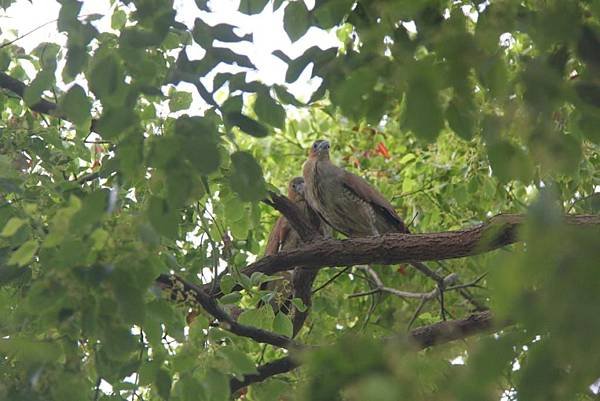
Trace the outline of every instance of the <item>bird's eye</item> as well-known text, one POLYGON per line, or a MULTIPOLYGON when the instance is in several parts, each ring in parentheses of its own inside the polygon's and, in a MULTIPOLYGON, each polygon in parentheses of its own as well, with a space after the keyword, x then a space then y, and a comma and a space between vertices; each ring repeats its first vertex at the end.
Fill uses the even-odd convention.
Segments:
POLYGON ((317 149, 318 145, 318 143, 316 142, 314 143, 313 144, 313 149, 317 149))

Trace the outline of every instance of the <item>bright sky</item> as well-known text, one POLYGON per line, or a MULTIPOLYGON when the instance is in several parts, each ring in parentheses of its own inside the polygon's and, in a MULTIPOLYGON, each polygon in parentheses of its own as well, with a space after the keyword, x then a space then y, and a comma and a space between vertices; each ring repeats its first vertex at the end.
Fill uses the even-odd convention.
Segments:
MULTIPOLYGON (((338 44, 335 33, 312 28, 304 37, 292 44, 283 28, 283 6, 273 14, 272 6, 268 4, 262 14, 250 16, 237 12, 239 0, 211 0, 208 5, 214 12, 210 14, 200 11, 196 6, 194 0, 174 0, 178 12, 177 20, 184 23, 191 29, 195 19, 201 15, 208 24, 226 23, 238 26, 242 34, 253 33, 254 43, 242 43, 229 46, 242 53, 248 55, 256 66, 258 71, 247 74, 249 79, 257 79, 267 84, 284 83, 286 64, 270 53, 279 48, 293 58, 299 56, 309 47, 315 44, 323 48, 328 48, 338 44)), ((17 36, 14 31, 21 35, 58 18, 60 6, 55 0, 19 0, 5 12, 0 11, 0 42, 11 40, 17 36)), ((65 35, 58 33, 55 21, 18 41, 18 45, 29 51, 42 42, 52 42, 63 44, 67 41, 65 35)), ((110 31, 110 18, 112 11, 108 0, 84 0, 81 15, 97 13, 107 16, 93 23, 101 31, 110 31)), ((289 88, 292 92, 301 97, 307 97, 319 83, 309 79, 309 73, 307 69, 297 82, 289 88)), ((192 46, 188 48, 189 58, 201 58, 202 52, 198 46, 192 46)), ((183 86, 196 95, 191 86, 183 86)), ((309 0, 307 5, 312 8, 314 1, 309 0)))

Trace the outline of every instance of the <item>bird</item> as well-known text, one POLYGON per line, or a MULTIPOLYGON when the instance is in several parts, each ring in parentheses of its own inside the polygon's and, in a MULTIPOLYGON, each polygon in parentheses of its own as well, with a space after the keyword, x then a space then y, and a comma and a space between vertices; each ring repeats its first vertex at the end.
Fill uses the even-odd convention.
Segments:
POLYGON ((350 172, 331 163, 329 154, 330 144, 325 140, 316 140, 310 150, 308 159, 303 168, 303 172, 305 184, 305 196, 309 204, 320 216, 323 220, 333 228, 349 237, 359 237, 383 234, 393 232, 404 233, 408 232, 404 222, 387 199, 364 179, 350 172))
MULTIPOLYGON (((270 302, 274 309, 292 314, 293 332, 294 337, 302 326, 308 314, 307 310, 302 312, 290 306, 290 298, 300 298, 308 309, 311 303, 311 287, 318 271, 297 267, 292 270, 277 273, 282 279, 268 282, 260 288, 271 292, 277 297, 270 302)), ((264 253, 265 256, 273 255, 279 252, 298 248, 303 242, 300 236, 291 226, 285 216, 280 216, 271 230, 264 253)), ((305 197, 305 185, 303 177, 294 177, 288 184, 287 196, 300 210, 303 216, 319 234, 326 235, 327 231, 319 216, 307 203, 305 197)))
MULTIPOLYGON (((265 256, 272 255, 281 251, 297 248, 302 242, 299 235, 290 225, 288 221, 284 216, 280 216, 277 220, 269 236, 265 250, 265 256)), ((295 204, 300 210, 305 218, 317 228, 319 225, 318 217, 315 213, 308 205, 305 199, 305 183, 303 177, 295 177, 288 183, 287 195, 291 202, 295 204)))
MULTIPOLYGON (((364 179, 348 171, 333 164, 330 159, 330 142, 321 139, 314 142, 309 152, 309 156, 303 167, 303 174, 305 185, 305 197, 308 203, 329 226, 350 238, 355 237, 376 236, 388 233, 410 233, 404 222, 391 204, 378 190, 373 187, 364 179)), ((420 262, 409 262, 417 269, 436 281, 439 285, 443 285, 443 278, 420 262)))

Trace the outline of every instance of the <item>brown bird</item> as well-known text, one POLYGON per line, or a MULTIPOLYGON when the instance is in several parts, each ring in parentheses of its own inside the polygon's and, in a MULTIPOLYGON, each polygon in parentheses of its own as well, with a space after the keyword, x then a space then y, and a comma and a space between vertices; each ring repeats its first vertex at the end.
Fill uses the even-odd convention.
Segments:
MULTIPOLYGON (((403 233, 410 233, 403 221, 385 197, 362 178, 332 164, 329 155, 330 143, 325 140, 318 140, 313 143, 310 151, 308 161, 304 164, 303 172, 305 183, 305 196, 309 204, 320 216, 327 223, 336 230, 350 237, 359 237, 379 235, 392 232, 403 233)), ((410 262, 414 267, 440 283, 442 278, 423 264, 419 262, 410 262)))
MULTIPOLYGON (((290 298, 300 298, 308 308, 311 303, 311 287, 318 271, 298 267, 293 270, 277 273, 282 279, 268 282, 262 288, 273 292, 276 298, 270 302, 276 311, 280 309, 286 313, 290 312, 290 298)), ((265 251, 265 256, 272 255, 281 251, 290 250, 301 246, 302 240, 299 235, 290 225, 288 221, 284 216, 280 216, 276 222, 270 234, 265 251)), ((305 198, 305 185, 303 177, 295 177, 288 183, 288 198, 298 207, 307 221, 321 234, 325 235, 325 227, 316 213, 308 204, 305 198)), ((298 332, 307 316, 307 311, 301 312, 294 308, 293 319, 294 335, 298 332)))
POLYGON ((305 195, 310 206, 330 225, 336 230, 350 237, 356 237, 376 235, 392 232, 408 232, 402 220, 388 201, 364 179, 332 164, 329 155, 330 143, 325 140, 318 140, 312 145, 308 161, 304 164, 305 195))

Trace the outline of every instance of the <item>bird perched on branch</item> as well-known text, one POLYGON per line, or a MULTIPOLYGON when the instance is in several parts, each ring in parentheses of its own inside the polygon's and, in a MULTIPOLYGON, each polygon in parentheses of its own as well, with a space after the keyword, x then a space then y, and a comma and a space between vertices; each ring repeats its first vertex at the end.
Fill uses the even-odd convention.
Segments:
MULTIPOLYGON (((304 165, 303 172, 305 183, 305 197, 309 204, 327 224, 336 230, 350 237, 374 236, 392 232, 401 233, 410 233, 403 221, 388 200, 364 179, 332 164, 329 156, 330 144, 325 140, 316 140, 310 149, 308 161, 304 165)), ((418 262, 411 262, 414 267, 443 285, 443 278, 438 275, 422 263, 418 262)))
POLYGON ((374 188, 364 179, 341 168, 331 163, 329 154, 330 144, 325 140, 317 140, 313 144, 303 170, 305 185, 306 198, 311 207, 330 225, 336 230, 350 237, 356 237, 376 235, 392 232, 404 233, 408 232, 402 220, 389 202, 374 188))
MULTIPOLYGON (((311 287, 317 272, 316 270, 308 270, 298 267, 293 270, 279 273, 282 279, 268 282, 263 288, 274 292, 277 297, 272 304, 276 310, 281 309, 285 312, 290 311, 289 297, 300 298, 307 307, 311 305, 311 287)), ((264 256, 272 255, 279 252, 293 249, 301 246, 302 240, 299 235, 291 226, 285 216, 280 216, 276 222, 269 236, 264 256)), ((311 224, 315 230, 321 234, 325 233, 325 228, 317 214, 308 204, 305 198, 305 185, 303 177, 295 177, 289 182, 287 196, 300 210, 305 220, 311 224)), ((306 312, 300 312, 296 310, 293 317, 294 336, 301 327, 306 317, 306 312)))

